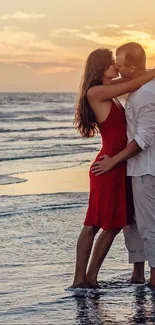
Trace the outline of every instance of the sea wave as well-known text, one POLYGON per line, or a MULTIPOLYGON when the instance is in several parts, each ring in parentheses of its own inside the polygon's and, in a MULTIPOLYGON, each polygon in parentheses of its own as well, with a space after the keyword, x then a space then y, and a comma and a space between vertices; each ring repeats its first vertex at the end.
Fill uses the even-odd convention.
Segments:
MULTIPOLYGON (((51 118, 41 117, 24 118, 10 118, 12 119, 5 118, 1 118, 0 121, 2 123, 8 123, 6 124, 11 123, 9 124, 16 123, 21 122, 25 123, 30 122, 45 122, 54 123, 59 122, 64 123, 69 122, 73 123, 73 121, 72 117, 68 118, 69 117, 61 119, 59 118, 58 120, 58 118, 53 120, 52 115, 51 118)), ((65 117, 64 114, 63 116, 65 117)))
POLYGON ((75 208, 76 209, 87 206, 88 197, 88 193, 79 193, 81 192, 76 193, 62 192, 63 193, 46 194, 42 194, 18 196, 3 196, 3 201, 0 208, 0 217, 4 217, 11 216, 18 214, 24 215, 23 214, 27 213, 32 213, 45 211, 45 213, 49 210, 62 210, 62 209, 66 210, 75 208), (53 202, 50 205, 49 202, 53 202), (6 203, 7 201, 7 205, 6 207, 6 203), (16 201, 16 205, 15 207, 15 203, 16 201))
POLYGON ((71 93, 66 94, 64 93, 55 94, 49 93, 17 93, 11 94, 0 94, 0 135, 0 163, 1 173, 8 174, 14 170, 18 173, 18 169, 21 172, 36 170, 51 168, 55 168, 56 162, 59 167, 59 159, 61 163, 62 168, 69 164, 70 157, 72 156, 72 163, 80 163, 79 160, 84 161, 90 154, 92 152, 96 151, 98 144, 98 140, 92 139, 84 141, 76 131, 73 124, 74 116, 74 107, 76 99, 76 95, 71 93), (26 104, 23 108, 22 103, 26 104))
MULTIPOLYGON (((37 153, 35 153, 35 157, 33 150, 32 153, 29 155, 25 155, 6 157, 2 157, 0 158, 0 162, 11 161, 15 161, 33 159, 37 159, 50 157, 66 157, 70 155, 74 155, 80 152, 80 154, 88 152, 88 153, 96 151, 96 147, 88 147, 88 148, 83 146, 80 147, 80 151, 78 148, 78 146, 76 146, 76 150, 74 145, 71 146, 71 145, 66 146, 66 148, 65 148, 64 144, 62 149, 61 146, 54 146, 58 149, 54 150, 51 150, 53 151, 49 153, 47 152, 39 154, 39 149, 37 153)), ((81 159, 81 163, 83 160, 84 159, 81 159)), ((63 158, 64 162, 66 160, 63 158)))
POLYGON ((58 126, 54 127, 46 127, 40 128, 42 127, 38 128, 37 127, 35 128, 28 128, 16 129, 0 128, 0 133, 9 133, 20 132, 18 133, 33 132, 43 131, 58 130, 73 130, 75 129, 71 126, 58 126))

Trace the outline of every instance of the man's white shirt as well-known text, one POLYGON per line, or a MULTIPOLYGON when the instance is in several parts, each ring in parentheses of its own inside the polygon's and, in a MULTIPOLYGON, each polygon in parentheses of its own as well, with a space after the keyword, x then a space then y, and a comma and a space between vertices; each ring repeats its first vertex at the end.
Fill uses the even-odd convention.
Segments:
POLYGON ((125 106, 125 110, 127 125, 127 132, 128 144, 134 139, 143 151, 136 156, 132 158, 127 161, 127 176, 139 176, 149 174, 155 176, 155 79, 154 79, 143 86, 135 92, 129 94, 125 106))

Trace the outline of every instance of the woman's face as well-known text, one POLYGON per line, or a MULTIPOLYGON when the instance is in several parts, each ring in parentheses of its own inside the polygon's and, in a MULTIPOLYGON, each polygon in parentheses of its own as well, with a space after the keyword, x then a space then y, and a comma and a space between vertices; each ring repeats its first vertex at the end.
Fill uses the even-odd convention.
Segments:
POLYGON ((104 77, 110 79, 111 79, 115 78, 119 76, 118 71, 116 68, 116 65, 114 57, 112 55, 112 58, 111 63, 109 67, 104 73, 104 77))

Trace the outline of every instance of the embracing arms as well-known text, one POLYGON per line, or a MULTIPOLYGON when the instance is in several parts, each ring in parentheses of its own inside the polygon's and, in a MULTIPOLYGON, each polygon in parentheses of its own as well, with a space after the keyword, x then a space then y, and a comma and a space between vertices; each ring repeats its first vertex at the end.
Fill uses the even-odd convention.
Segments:
POLYGON ((146 72, 140 76, 128 81, 120 82, 115 84, 113 81, 114 84, 108 85, 101 85, 92 87, 88 90, 87 95, 88 99, 90 102, 95 100, 100 101, 104 101, 123 95, 130 92, 134 91, 139 88, 143 85, 151 80, 155 77, 155 69, 153 69, 146 72))
POLYGON ((148 90, 144 90, 138 95, 137 100, 137 107, 138 113, 135 132, 133 135, 133 140, 128 144, 126 148, 119 153, 112 157, 104 156, 104 159, 100 161, 95 163, 92 169, 97 176, 103 173, 108 171, 113 168, 119 163, 127 160, 137 155, 143 150, 145 150, 150 147, 153 143, 155 136, 155 94, 148 90))

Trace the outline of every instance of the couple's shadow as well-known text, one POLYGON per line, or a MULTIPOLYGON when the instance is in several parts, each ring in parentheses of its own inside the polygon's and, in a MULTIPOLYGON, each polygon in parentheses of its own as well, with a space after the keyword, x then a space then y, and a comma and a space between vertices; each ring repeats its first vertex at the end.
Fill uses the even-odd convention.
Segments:
MULTIPOLYGON (((116 316, 112 309, 113 302, 112 304, 108 295, 108 300, 107 297, 106 292, 98 290, 95 294, 95 290, 92 294, 84 295, 86 294, 80 295, 75 295, 74 298, 76 302, 77 312, 76 321, 77 319, 77 324, 82 325, 107 325, 111 323, 112 325, 119 324, 124 324, 124 319, 126 319, 126 324, 155 324, 155 294, 151 294, 144 286, 137 286, 134 290, 126 295, 130 294, 129 305, 126 310, 121 308, 121 302, 120 300, 119 316, 120 321, 116 321, 116 316), (132 299, 130 298, 132 294, 132 299)), ((116 297, 116 303, 118 303, 119 301, 116 297)))

